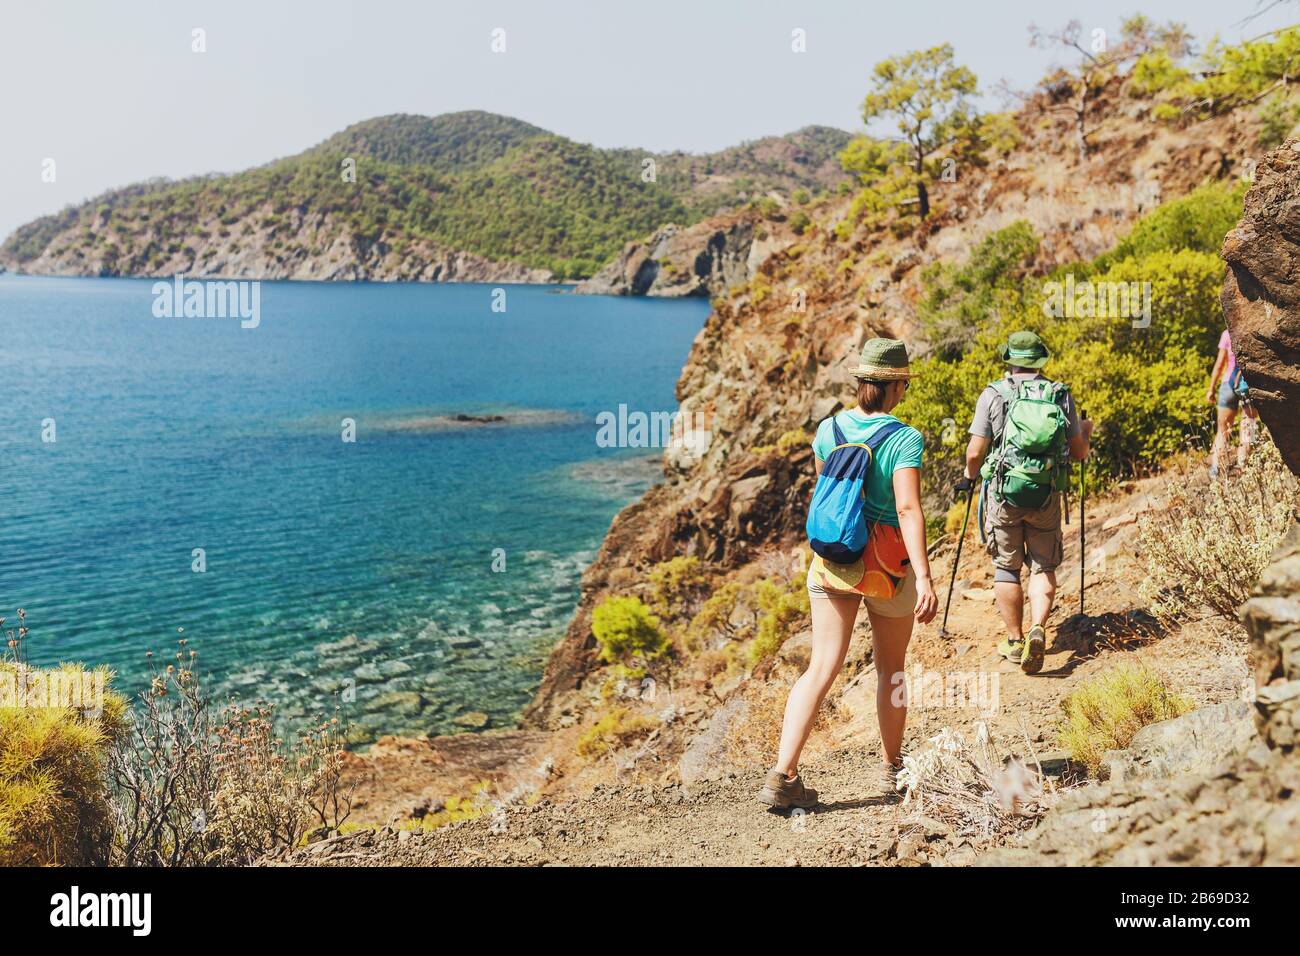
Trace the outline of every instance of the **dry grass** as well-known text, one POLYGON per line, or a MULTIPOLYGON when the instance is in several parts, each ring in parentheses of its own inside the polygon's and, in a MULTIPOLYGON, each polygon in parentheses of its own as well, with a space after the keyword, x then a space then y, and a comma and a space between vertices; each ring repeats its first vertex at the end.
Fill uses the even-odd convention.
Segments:
POLYGON ((1203 606, 1223 618, 1236 622, 1238 606, 1246 600, 1283 535, 1295 519, 1298 505, 1297 484, 1271 442, 1264 441, 1254 450, 1243 472, 1203 486, 1186 473, 1171 477, 1169 507, 1147 515, 1140 521, 1141 551, 1151 571, 1138 582, 1138 589, 1156 615, 1173 619, 1186 619, 1189 608, 1203 606))
POLYGON ((652 732, 660 723, 647 715, 633 713, 628 707, 613 707, 599 718, 579 739, 576 745, 576 751, 579 756, 591 758, 600 757, 612 751, 620 749, 652 732))
POLYGON ((271 852, 297 846, 313 828, 336 829, 347 815, 346 799, 337 787, 342 768, 342 736, 337 724, 326 719, 300 732, 290 744, 276 735, 269 705, 248 708, 227 704, 216 729, 218 748, 215 758, 218 771, 211 801, 211 818, 205 832, 206 863, 248 864, 271 852))
POLYGON ((1137 732, 1147 725, 1182 715, 1195 707, 1192 700, 1171 690, 1160 677, 1141 665, 1123 664, 1079 685, 1062 703, 1065 714, 1060 730, 1060 745, 1070 752, 1073 760, 1087 767, 1090 773, 1096 773, 1106 752, 1126 747, 1137 732))
POLYGON ((1049 793, 1044 788, 1042 773, 1027 737, 1025 743, 1030 752, 1032 765, 998 746, 984 721, 977 722, 973 741, 969 741, 960 733, 947 726, 903 759, 904 766, 899 775, 899 788, 907 790, 902 809, 912 817, 940 820, 961 834, 987 837, 1022 827, 1046 809, 1049 793))
MULTIPOLYGON (((778 752, 785 709, 792 686, 782 680, 768 680, 760 682, 752 682, 745 692, 743 715, 729 726, 726 741, 727 753, 733 766, 771 766, 778 752)), ((815 758, 822 750, 825 744, 823 736, 830 726, 829 705, 818 709, 804 752, 804 761, 815 758)))
POLYGON ((110 753, 109 773, 115 816, 112 862, 128 866, 247 865, 267 854, 298 846, 312 832, 339 829, 351 811, 350 793, 341 784, 345 731, 337 717, 321 720, 287 742, 278 736, 269 704, 213 706, 193 669, 195 655, 181 640, 175 663, 156 671, 149 690, 138 698, 126 735, 110 753))

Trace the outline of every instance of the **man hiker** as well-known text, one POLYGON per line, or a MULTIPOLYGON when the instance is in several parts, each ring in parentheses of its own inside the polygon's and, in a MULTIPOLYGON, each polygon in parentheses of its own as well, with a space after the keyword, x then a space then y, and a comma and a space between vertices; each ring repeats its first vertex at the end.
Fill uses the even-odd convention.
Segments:
POLYGON ((1046 643, 1045 627, 1057 589, 1055 572, 1062 558, 1062 493, 1069 487, 1069 460, 1082 461, 1088 456, 1093 422, 1080 419, 1067 386, 1047 379, 1041 371, 1050 354, 1036 333, 1023 331, 1011 334, 1000 353, 1008 368, 1003 378, 987 386, 979 397, 971 425, 964 477, 954 486, 958 495, 969 493, 980 476, 984 532, 995 569, 994 587, 997 605, 1008 634, 997 650, 1031 675, 1042 669, 1046 643), (1028 636, 1024 634, 1021 568, 1027 561, 1030 567, 1028 587, 1031 621, 1028 636))

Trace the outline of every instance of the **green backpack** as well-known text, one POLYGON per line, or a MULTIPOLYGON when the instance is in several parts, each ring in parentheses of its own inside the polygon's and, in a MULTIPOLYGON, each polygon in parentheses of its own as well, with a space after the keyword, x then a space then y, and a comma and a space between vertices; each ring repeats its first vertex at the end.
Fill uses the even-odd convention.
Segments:
POLYGON ((1064 398, 1068 393, 1068 385, 1043 379, 1031 379, 1017 383, 1008 378, 990 384, 1004 404, 1002 440, 992 451, 981 469, 981 476, 997 499, 1014 507, 1040 508, 1045 506, 1054 490, 1066 491, 1069 479, 1069 461, 1066 434, 1068 422, 1064 407, 1064 398))

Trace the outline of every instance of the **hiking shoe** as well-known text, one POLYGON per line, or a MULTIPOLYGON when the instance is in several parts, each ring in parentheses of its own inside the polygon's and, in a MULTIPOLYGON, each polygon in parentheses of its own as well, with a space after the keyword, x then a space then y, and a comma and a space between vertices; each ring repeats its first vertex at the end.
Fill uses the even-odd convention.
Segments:
POLYGON ((1046 638, 1044 627, 1036 625, 1029 630, 1024 646, 1024 652, 1020 664, 1023 672, 1030 675, 1038 673, 1042 668, 1044 661, 1046 638))
POLYGON ((793 808, 810 809, 816 806, 818 802, 817 792, 804 786, 800 775, 796 774, 793 779, 788 779, 782 771, 772 770, 767 773, 765 783, 758 796, 758 801, 774 809, 788 809, 793 808))
POLYGON ((1011 663, 1021 664, 1024 654, 1025 643, 1023 640, 1013 641, 1009 638, 1005 638, 997 647, 997 652, 1011 663))
POLYGON ((902 768, 901 763, 896 765, 885 762, 880 762, 876 779, 877 789, 877 795, 883 797, 895 797, 899 796, 898 775, 902 768))

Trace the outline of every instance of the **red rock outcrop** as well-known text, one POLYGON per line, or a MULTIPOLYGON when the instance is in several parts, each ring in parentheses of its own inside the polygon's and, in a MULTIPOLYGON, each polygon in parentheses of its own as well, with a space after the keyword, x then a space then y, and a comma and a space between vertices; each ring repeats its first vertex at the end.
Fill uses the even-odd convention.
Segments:
POLYGON ((1237 356, 1253 399, 1291 471, 1300 473, 1300 140, 1294 139, 1268 154, 1256 168, 1255 182, 1245 197, 1243 217, 1224 241, 1221 254, 1230 266, 1221 299, 1237 356))

